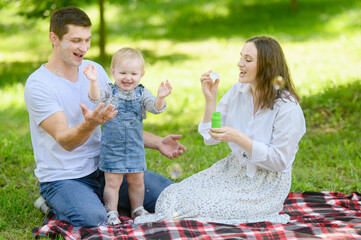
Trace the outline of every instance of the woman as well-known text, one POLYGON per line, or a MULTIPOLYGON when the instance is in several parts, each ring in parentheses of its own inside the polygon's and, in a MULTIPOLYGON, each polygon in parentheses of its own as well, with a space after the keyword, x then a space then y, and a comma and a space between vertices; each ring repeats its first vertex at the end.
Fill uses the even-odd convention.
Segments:
POLYGON ((305 122, 302 110, 299 104, 299 98, 294 89, 282 49, 276 40, 268 37, 255 37, 247 41, 241 52, 241 57, 237 65, 240 71, 238 80, 222 98, 216 107, 217 91, 220 79, 213 81, 210 77, 211 71, 202 74, 200 79, 205 100, 205 108, 203 120, 199 124, 199 131, 207 145, 211 145, 227 141, 232 152, 226 158, 219 161, 211 167, 196 174, 176 184, 172 184, 163 191, 157 201, 155 214, 142 216, 135 219, 135 223, 140 223, 178 219, 187 219, 205 222, 216 222, 228 224, 267 221, 284 224, 289 221, 289 215, 279 213, 283 208, 283 204, 290 190, 292 165, 298 148, 298 143, 306 131, 305 122), (211 118, 214 111, 220 112, 222 117, 222 128, 211 128, 211 118))

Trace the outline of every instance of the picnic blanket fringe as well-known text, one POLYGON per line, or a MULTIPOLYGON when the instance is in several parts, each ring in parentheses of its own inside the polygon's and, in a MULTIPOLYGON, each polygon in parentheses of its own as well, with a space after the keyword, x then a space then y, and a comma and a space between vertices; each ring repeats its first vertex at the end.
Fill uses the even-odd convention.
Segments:
POLYGON ((124 239, 202 239, 206 240, 213 239, 311 239, 361 239, 361 194, 357 192, 346 194, 335 192, 294 192, 289 194, 285 202, 283 212, 289 214, 291 219, 289 223, 285 224, 273 224, 269 222, 248 223, 237 225, 229 225, 214 223, 201 223, 196 221, 186 220, 176 220, 145 224, 141 225, 134 225, 132 219, 128 217, 120 217, 122 224, 115 226, 104 226, 88 228, 86 227, 74 227, 66 221, 57 221, 55 215, 51 213, 47 216, 42 226, 34 228, 32 232, 34 238, 48 237, 53 238, 61 236, 66 240, 72 240, 83 239, 88 240, 101 239, 106 240, 115 239, 117 240, 124 239))

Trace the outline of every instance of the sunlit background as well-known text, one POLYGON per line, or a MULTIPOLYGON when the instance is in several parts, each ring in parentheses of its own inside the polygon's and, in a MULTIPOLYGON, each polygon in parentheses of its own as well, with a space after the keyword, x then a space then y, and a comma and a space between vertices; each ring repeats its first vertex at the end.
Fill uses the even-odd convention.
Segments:
MULTIPOLYGON (((146 73, 142 83, 155 93, 159 82, 169 79, 174 87, 174 92, 168 99, 170 113, 177 113, 177 117, 185 118, 192 123, 197 123, 200 119, 202 111, 202 98, 199 82, 200 74, 210 69, 221 72, 221 90, 225 91, 236 81, 238 72, 236 65, 240 51, 246 39, 256 35, 266 35, 275 37, 282 44, 298 92, 302 97, 319 93, 324 89, 331 86, 337 86, 360 79, 361 73, 361 18, 360 1, 299 1, 297 10, 291 10, 291 1, 286 0, 210 1, 197 1, 197 5, 190 1, 158 1, 123 1, 118 4, 111 4, 105 0, 105 17, 107 30, 106 45, 106 52, 109 56, 121 47, 128 46, 140 49, 144 53, 146 61, 146 73)), ((1 66, 0 99, 2 103, 0 109, 24 107, 22 99, 23 89, 26 76, 49 58, 51 49, 48 39, 48 26, 49 18, 28 18, 17 14, 22 1, 15 1, 0 10, 0 60, 1 66)), ((99 54, 98 42, 99 12, 98 5, 95 3, 88 6, 84 4, 79 4, 89 15, 93 22, 93 43, 87 57, 95 60, 99 54)), ((157 117, 150 117, 147 121, 157 124, 159 118, 171 120, 174 115, 166 113, 157 117)), ((108 71, 110 60, 102 63, 108 71)), ((49 11, 43 13, 48 16, 49 11)))
POLYGON ((168 110, 159 115, 148 114, 148 118, 144 122, 144 129, 162 136, 172 133, 183 134, 182 142, 189 150, 180 158, 170 160, 153 150, 146 149, 147 167, 177 182, 208 167, 228 154, 230 150, 225 142, 215 146, 205 146, 201 137, 197 132, 197 125, 203 114, 203 97, 199 82, 200 74, 211 69, 221 74, 219 98, 237 81, 238 69, 236 65, 244 42, 250 37, 265 35, 276 38, 282 45, 297 91, 303 99, 301 103, 306 119, 307 133, 301 141, 294 165, 291 191, 338 191, 348 193, 354 191, 361 192, 361 121, 361 12, 361 0, 149 0, 122 0, 118 1, 100 0, 0 0, 0 196, 0 239, 30 239, 32 227, 41 226, 44 216, 32 206, 39 195, 38 182, 33 173, 35 167, 29 130, 28 117, 23 98, 24 85, 28 76, 50 57, 51 47, 48 38, 49 18, 51 11, 62 5, 75 5, 85 10, 92 20, 92 46, 86 57, 101 63, 108 72, 111 56, 118 49, 125 46, 136 48, 143 52, 146 62, 146 73, 141 82, 155 94, 159 83, 167 79, 173 84, 173 92, 167 99, 168 110), (99 5, 102 1, 104 5, 105 39, 105 56, 101 57, 101 45, 99 5))
MULTIPOLYGON (((92 46, 88 53, 87 58, 100 62, 108 72, 111 56, 118 49, 125 46, 136 48, 143 52, 146 62, 146 73, 141 82, 155 94, 159 83, 167 79, 173 84, 173 92, 167 99, 168 107, 167 111, 159 115, 148 114, 148 118, 144 122, 145 129, 163 135, 174 133, 184 134, 184 139, 190 149, 187 156, 174 161, 152 156, 155 160, 148 163, 149 169, 163 171, 165 175, 174 179, 181 179, 210 165, 228 152, 227 147, 215 148, 207 155, 202 154, 204 147, 201 139, 197 133, 197 125, 203 115, 203 97, 200 86, 199 79, 202 73, 211 69, 221 73, 221 82, 219 92, 219 98, 237 81, 238 69, 236 65, 244 42, 251 37, 261 35, 271 36, 277 39, 283 47, 297 91, 304 99, 321 94, 330 89, 361 81, 361 2, 357 0, 340 1, 336 0, 298 0, 296 8, 292 8, 292 0, 201 0, 197 1, 183 0, 174 1, 168 0, 147 1, 143 0, 129 0, 116 3, 104 2, 104 14, 106 26, 106 58, 101 62, 99 46, 99 7, 98 2, 87 3, 80 1, 76 4, 88 13, 93 23, 92 32, 92 46), (193 153, 200 154, 196 158, 193 153)), ((28 75, 49 59, 51 52, 51 46, 48 39, 49 15, 62 1, 48 5, 51 7, 34 18, 29 18, 20 12, 36 10, 36 1, 15 1, 1 0, 0 5, 0 72, 0 131, 3 136, 2 141, 3 146, 13 146, 23 135, 29 145, 30 140, 27 114, 23 99, 24 84, 28 75)), ((322 128, 309 128, 310 132, 319 131, 332 132, 335 126, 342 126, 342 117, 338 116, 332 124, 322 128)), ((322 120, 331 117, 327 110, 321 110, 314 115, 322 120)), ((13 151, 4 147, 2 151, 13 151)), ((306 113, 313 110, 303 109, 306 113)), ((310 144, 306 139, 304 145, 310 144)))

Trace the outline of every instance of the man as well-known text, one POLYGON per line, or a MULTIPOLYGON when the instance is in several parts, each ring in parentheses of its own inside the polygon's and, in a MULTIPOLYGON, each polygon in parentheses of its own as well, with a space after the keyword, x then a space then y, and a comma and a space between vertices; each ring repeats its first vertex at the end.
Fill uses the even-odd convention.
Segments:
MULTIPOLYGON (((90 46, 91 32, 91 21, 85 12, 75 7, 66 7, 54 12, 51 17, 49 38, 52 45, 52 52, 50 60, 29 76, 26 83, 24 96, 29 115, 30 128, 36 166, 35 174, 40 183, 40 193, 53 209, 59 219, 67 220, 75 226, 96 226, 107 221, 106 212, 99 197, 102 190, 98 182, 104 180, 103 173, 97 169, 100 150, 101 125, 117 115, 113 105, 109 105, 104 108, 104 103, 96 107, 88 100, 88 86, 89 82, 82 73, 83 67, 90 63, 96 67, 101 85, 108 83, 110 80, 102 67, 94 62, 83 59, 90 46)), ((186 148, 177 141, 182 135, 172 135, 162 138, 144 131, 144 143, 145 147, 156 149, 171 159, 182 155, 186 148)), ((149 212, 154 212, 155 202, 162 190, 169 185, 172 181, 153 172, 146 171, 144 176, 145 188, 144 206, 149 212)), ((127 192, 127 183, 120 189, 119 208, 129 208, 129 198, 127 192)))

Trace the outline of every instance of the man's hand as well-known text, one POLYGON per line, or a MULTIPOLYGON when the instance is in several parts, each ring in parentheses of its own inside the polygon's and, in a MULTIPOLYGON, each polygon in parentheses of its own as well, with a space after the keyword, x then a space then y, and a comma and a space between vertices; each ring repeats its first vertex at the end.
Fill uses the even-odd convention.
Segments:
POLYGON ((182 137, 182 135, 175 135, 171 134, 163 138, 158 147, 159 152, 165 156, 171 159, 176 158, 182 155, 187 149, 187 148, 178 142, 182 137))
POLYGON ((41 122, 40 125, 44 130, 54 138, 57 143, 63 147, 66 151, 71 151, 78 147, 88 140, 91 135, 98 125, 105 123, 116 115, 117 111, 114 111, 114 105, 109 105, 102 110, 104 103, 102 103, 93 111, 89 110, 84 104, 80 104, 81 109, 85 120, 75 126, 71 127, 70 128, 65 114, 63 111, 59 111, 53 114, 41 122))
POLYGON ((104 105, 104 103, 102 103, 93 110, 95 111, 92 111, 86 108, 85 104, 80 104, 85 121, 86 122, 91 126, 95 127, 101 124, 103 124, 113 118, 118 112, 116 109, 114 112, 115 106, 111 104, 110 104, 103 109, 104 105))

